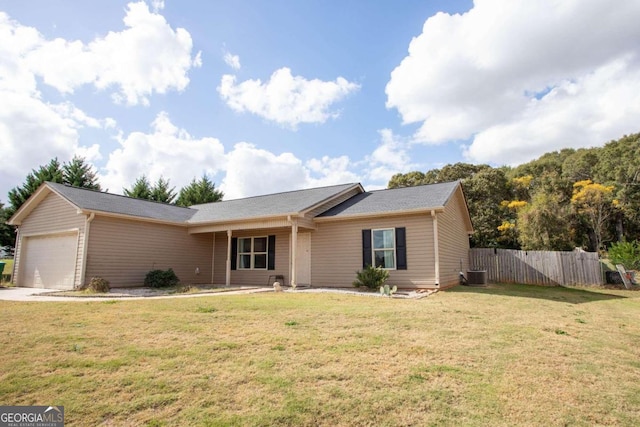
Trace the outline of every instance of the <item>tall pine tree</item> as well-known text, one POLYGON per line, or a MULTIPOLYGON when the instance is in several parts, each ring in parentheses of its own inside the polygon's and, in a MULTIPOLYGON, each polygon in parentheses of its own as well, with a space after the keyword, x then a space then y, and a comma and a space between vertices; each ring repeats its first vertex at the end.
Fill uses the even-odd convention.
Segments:
POLYGON ((123 190, 124 195, 130 197, 141 199, 151 200, 151 196, 152 190, 151 186, 145 174, 140 176, 129 189, 125 188, 123 190))
POLYGON ((9 191, 8 196, 10 204, 9 211, 11 216, 40 186, 45 181, 60 183, 64 183, 63 170, 57 158, 54 158, 46 165, 41 166, 37 169, 32 170, 27 176, 22 186, 16 187, 9 191))
POLYGON ((5 216, 2 220, 2 230, 0 230, 0 246, 13 246, 15 243, 15 235, 13 231, 13 227, 7 226, 5 223, 26 201, 44 182, 48 182, 61 183, 77 187, 87 188, 97 190, 101 190, 100 185, 98 184, 96 175, 91 165, 86 163, 85 159, 77 156, 68 163, 61 165, 57 158, 52 159, 49 163, 31 171, 27 176, 23 184, 10 190, 8 194, 10 206, 3 209, 0 213, 5 216))
POLYGON ((205 174, 198 182, 195 177, 187 187, 182 188, 178 197, 176 204, 180 206, 190 206, 194 205, 221 201, 224 195, 222 191, 216 189, 214 184, 205 174))
POLYGON ((174 199, 176 198, 175 187, 170 187, 170 182, 167 178, 166 180, 161 176, 151 189, 150 199, 154 201, 165 203, 173 203, 174 199))
POLYGON ((91 189, 101 191, 101 187, 98 182, 96 174, 91 165, 86 163, 85 159, 81 157, 75 156, 70 162, 65 164, 62 168, 63 178, 63 183, 76 187, 91 189))

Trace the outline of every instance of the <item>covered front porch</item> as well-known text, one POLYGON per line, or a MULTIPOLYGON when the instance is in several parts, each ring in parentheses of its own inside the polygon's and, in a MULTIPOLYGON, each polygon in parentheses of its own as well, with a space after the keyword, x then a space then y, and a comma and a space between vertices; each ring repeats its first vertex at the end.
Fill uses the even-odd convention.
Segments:
POLYGON ((230 223, 198 226, 189 228, 189 234, 211 234, 212 254, 211 284, 221 286, 267 286, 278 280, 282 285, 294 287, 311 285, 311 233, 315 231, 316 227, 312 220, 288 216, 284 219, 274 220, 230 223))

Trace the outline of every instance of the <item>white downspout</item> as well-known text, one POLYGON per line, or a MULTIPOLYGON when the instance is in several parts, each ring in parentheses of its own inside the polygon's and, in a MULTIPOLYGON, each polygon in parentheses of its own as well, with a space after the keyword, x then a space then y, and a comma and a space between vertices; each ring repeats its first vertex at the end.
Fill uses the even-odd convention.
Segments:
POLYGON ((298 225, 296 221, 292 219, 290 215, 288 219, 291 223, 292 230, 291 253, 291 274, 290 283, 291 287, 295 289, 297 285, 296 278, 296 261, 297 245, 298 225))
MULTIPOLYGON (((15 262, 15 261, 18 257, 18 247, 20 248, 20 252, 22 252, 22 250, 23 246, 21 241, 20 240, 20 228, 18 225, 16 228, 16 237, 14 249, 14 261, 11 278, 11 281, 15 286, 16 282, 16 272, 19 262, 15 262)), ((22 258, 21 254, 19 258, 22 258)))
POLYGON ((95 219, 95 213, 93 212, 87 216, 85 223, 84 233, 83 250, 83 257, 82 264, 80 282, 81 280, 81 287, 85 282, 85 278, 88 256, 88 247, 90 226, 91 222, 95 219))
POLYGON ((232 230, 227 230, 227 238, 228 236, 227 248, 226 272, 225 286, 229 287, 231 283, 230 274, 231 276, 231 260, 232 252, 231 248, 232 242, 232 230))
POLYGON ((215 258, 215 240, 216 234, 214 231, 213 235, 213 239, 212 257, 211 279, 211 283, 213 286, 214 282, 214 278, 215 258))
POLYGON ((440 283, 440 276, 439 253, 439 241, 438 232, 437 215, 435 210, 431 210, 432 222, 433 226, 434 246, 435 281, 435 285, 439 287, 440 283))

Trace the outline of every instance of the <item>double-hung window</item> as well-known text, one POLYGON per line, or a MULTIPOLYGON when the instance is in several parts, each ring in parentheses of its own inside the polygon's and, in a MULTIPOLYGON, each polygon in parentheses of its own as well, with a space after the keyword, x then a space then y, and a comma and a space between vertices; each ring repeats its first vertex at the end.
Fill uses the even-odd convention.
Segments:
POLYGON ((237 254, 238 258, 238 265, 239 269, 267 269, 268 243, 267 237, 251 237, 247 238, 238 238, 238 250, 237 254))
POLYGON ((407 258, 406 227, 395 227, 397 228, 375 229, 366 229, 362 230, 362 263, 364 269, 368 266, 373 266, 391 270, 407 270, 407 258))
POLYGON ((378 229, 376 230, 372 230, 373 250, 373 265, 376 267, 381 267, 385 269, 396 269, 396 254, 395 229, 378 229))

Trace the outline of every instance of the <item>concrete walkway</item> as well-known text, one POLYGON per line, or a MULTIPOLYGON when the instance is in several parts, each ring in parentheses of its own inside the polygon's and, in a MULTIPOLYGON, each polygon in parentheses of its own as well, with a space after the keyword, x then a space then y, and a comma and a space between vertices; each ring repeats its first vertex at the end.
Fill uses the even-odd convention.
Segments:
POLYGON ((180 298, 203 297, 208 296, 231 295, 246 294, 264 292, 273 292, 273 288, 251 288, 228 291, 215 292, 191 294, 179 294, 148 296, 134 296, 124 295, 116 289, 111 290, 112 295, 105 295, 93 297, 79 297, 61 296, 49 295, 56 290, 49 289, 35 288, 9 287, 0 287, 0 300, 11 301, 36 302, 53 301, 61 302, 70 301, 86 301, 127 300, 154 299, 180 298))
MULTIPOLYGON (((270 287, 248 287, 244 289, 240 289, 216 292, 183 294, 165 294, 157 295, 157 291, 144 288, 113 288, 108 295, 74 297, 70 296, 55 296, 56 291, 51 289, 10 287, 0 287, 0 300, 11 301, 35 302, 54 301, 60 302, 83 301, 130 300, 153 299, 182 298, 229 295, 237 295, 270 292, 275 291, 270 287)), ((288 289, 284 292, 303 293, 336 293, 360 296, 377 297, 384 297, 378 292, 365 292, 348 288, 300 288, 296 290, 288 289)), ((416 291, 402 291, 395 294, 392 298, 411 299, 420 299, 435 294, 438 290, 420 290, 416 291)))

